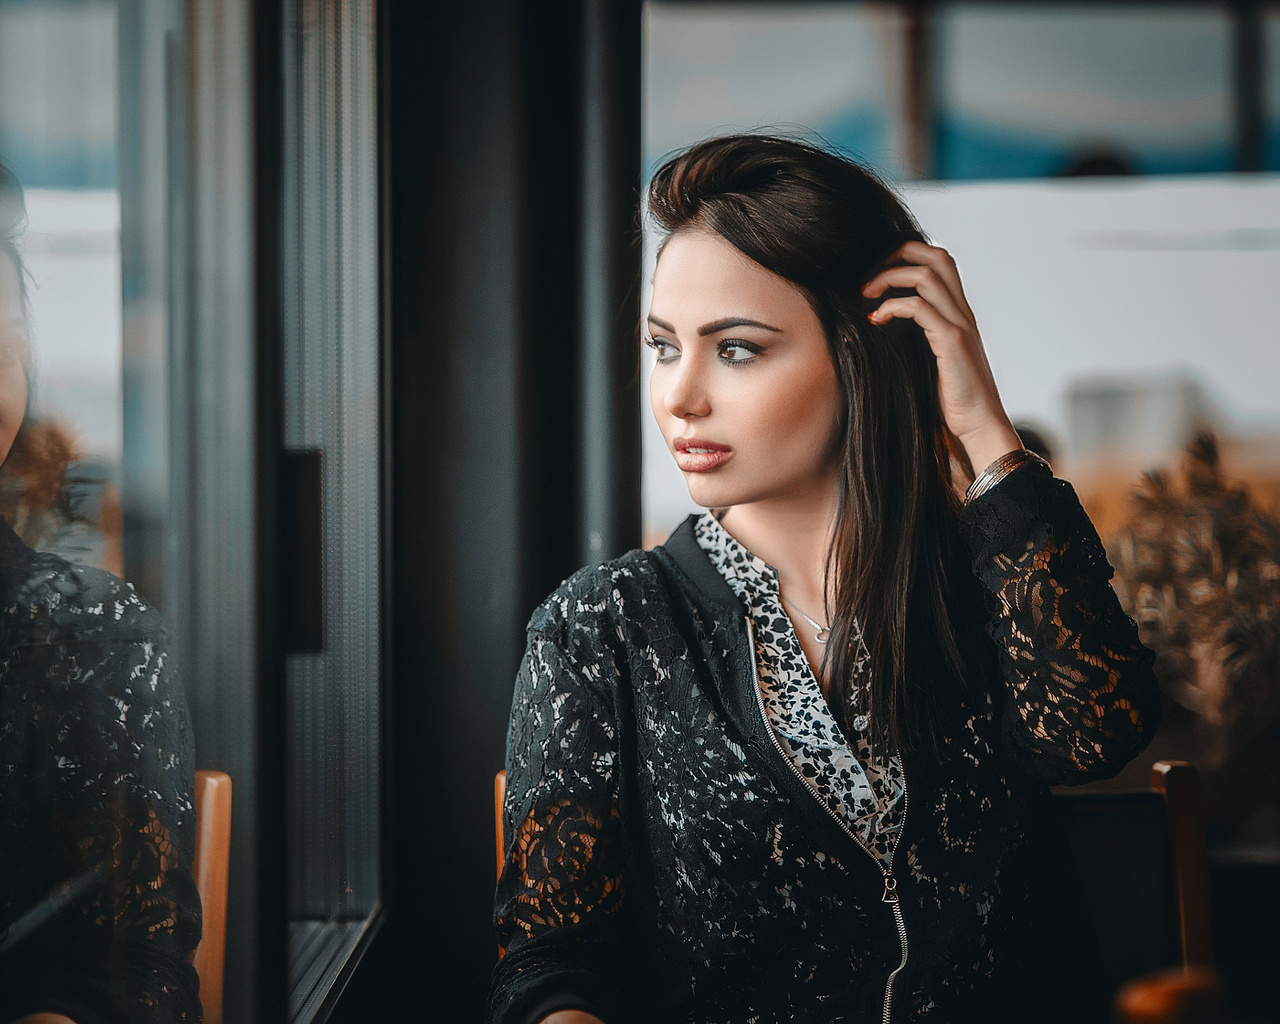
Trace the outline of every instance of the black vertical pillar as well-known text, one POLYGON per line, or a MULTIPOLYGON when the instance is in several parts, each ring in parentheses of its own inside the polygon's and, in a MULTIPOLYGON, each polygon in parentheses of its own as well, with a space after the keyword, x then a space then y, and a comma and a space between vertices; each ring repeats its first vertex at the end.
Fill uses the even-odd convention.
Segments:
POLYGON ((582 502, 578 560, 582 564, 608 558, 636 545, 641 532, 640 476, 632 455, 640 450, 639 389, 639 302, 637 269, 641 262, 641 238, 638 221, 641 158, 641 3, 630 0, 585 0, 583 7, 581 133, 580 165, 582 169, 579 270, 581 322, 578 349, 583 381, 580 393, 582 502))
POLYGON ((442 1022, 479 1020, 496 951, 490 923, 494 876, 492 778, 503 762, 512 685, 531 608, 578 566, 638 544, 640 455, 634 345, 624 339, 639 276, 639 247, 631 233, 639 169, 640 3, 441 0, 387 5, 384 78, 391 323, 389 360, 392 613, 390 708, 392 769, 387 805, 387 922, 335 1011, 335 1019, 358 1021, 411 1014, 442 1022))
POLYGON ((1263 170, 1264 160, 1265 120, 1263 30, 1261 6, 1256 0, 1237 0, 1232 4, 1233 26, 1233 65, 1232 70, 1234 103, 1236 155, 1235 170, 1242 172, 1263 170))
MULTIPOLYGON (((581 498, 582 428, 579 399, 584 382, 579 339, 583 328, 578 286, 581 262, 579 200, 584 183, 581 144, 579 55, 584 41, 578 3, 541 4, 510 0, 513 59, 508 85, 512 104, 510 222, 514 245, 510 254, 516 329, 505 339, 494 338, 513 357, 512 417, 518 503, 501 513, 516 520, 519 570, 505 577, 520 607, 530 608, 578 564, 581 498)), ((498 122, 489 127, 477 123, 478 133, 503 132, 498 122)))
POLYGON ((906 126, 907 172, 913 178, 927 178, 936 176, 939 165, 939 136, 934 99, 934 46, 932 24, 932 4, 925 0, 908 0, 903 9, 904 25, 903 49, 905 94, 903 104, 906 126))

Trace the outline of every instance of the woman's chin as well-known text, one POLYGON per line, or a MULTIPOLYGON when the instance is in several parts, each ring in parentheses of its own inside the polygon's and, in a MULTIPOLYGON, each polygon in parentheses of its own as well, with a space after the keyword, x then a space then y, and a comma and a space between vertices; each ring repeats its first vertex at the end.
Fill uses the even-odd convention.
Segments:
POLYGON ((700 478, 701 474, 686 474, 686 481, 690 497, 693 502, 705 508, 715 508, 728 507, 741 501, 741 488, 730 487, 700 478))

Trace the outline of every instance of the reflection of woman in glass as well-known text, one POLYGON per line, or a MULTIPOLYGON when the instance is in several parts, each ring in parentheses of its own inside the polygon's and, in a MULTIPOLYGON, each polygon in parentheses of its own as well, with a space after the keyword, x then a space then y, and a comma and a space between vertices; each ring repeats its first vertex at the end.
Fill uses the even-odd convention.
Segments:
POLYGON ((1151 658, 1112 592, 1106 556, 1072 489, 1023 446, 1005 414, 951 256, 929 244, 895 195, 856 164, 789 140, 744 135, 702 143, 662 166, 648 189, 649 210, 663 230, 645 333, 655 351, 651 407, 702 515, 691 515, 663 545, 578 571, 534 612, 514 697, 507 753, 506 855, 494 906, 501 958, 490 991, 489 1021, 918 1021, 1093 1020, 1106 1010, 1071 869, 1044 811, 1049 785, 1110 777, 1147 745, 1160 718, 1151 658), (952 466, 977 477, 962 499, 952 484, 952 466))
MULTIPOLYGON (((170 664, 160 618, 128 584, 105 572, 32 550, 0 518, 0 1023, 55 1013, 80 1023, 199 1021, 198 981, 190 961, 200 937, 199 901, 191 871, 194 829, 192 746, 187 709, 170 664)), ((0 167, 0 458, 7 454, 24 417, 28 391, 24 271, 13 240, 24 219, 22 195, 10 172, 0 167)))

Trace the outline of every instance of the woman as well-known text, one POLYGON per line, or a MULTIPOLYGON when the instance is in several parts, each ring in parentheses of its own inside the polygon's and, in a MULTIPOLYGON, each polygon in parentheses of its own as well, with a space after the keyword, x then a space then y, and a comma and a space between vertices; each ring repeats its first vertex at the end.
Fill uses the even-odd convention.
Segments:
MULTIPOLYGON (((194 836, 192 741, 185 699, 174 675, 160 618, 127 583, 105 572, 29 548, 0 518, 0 1022, 100 1024, 199 1021, 198 981, 191 959, 200 938, 200 903, 191 871, 194 836)), ((12 175, 0 166, 0 462, 8 456, 26 412, 29 384, 24 271, 14 240, 24 221, 23 195, 12 175)))
POLYGON ((1160 720, 1152 659, 1111 591, 1105 554, 1071 487, 1022 446, 1003 408, 952 258, 925 238, 893 193, 860 166, 797 141, 745 134, 702 142, 664 164, 648 188, 648 208, 663 230, 645 342, 656 350, 651 407, 696 502, 709 510, 689 517, 663 545, 576 572, 533 613, 508 735, 505 862, 496 892, 495 927, 506 953, 494 970, 488 1019, 507 1022, 1090 1020, 1106 1012, 1069 863, 1042 813, 1050 785, 1111 777, 1147 745, 1160 720), (952 485, 953 466, 974 480, 963 498, 952 485))

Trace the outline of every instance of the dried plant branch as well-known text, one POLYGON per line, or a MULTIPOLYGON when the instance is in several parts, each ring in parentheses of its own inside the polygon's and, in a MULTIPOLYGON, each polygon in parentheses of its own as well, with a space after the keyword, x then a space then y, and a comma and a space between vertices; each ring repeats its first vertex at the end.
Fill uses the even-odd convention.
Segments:
POLYGON ((1228 484, 1223 477, 1216 438, 1203 432, 1188 447, 1179 477, 1149 471, 1130 499, 1130 517, 1111 547, 1117 593, 1128 612, 1137 620, 1144 641, 1157 653, 1156 667, 1166 699, 1195 715, 1199 763, 1217 800, 1230 802, 1241 816, 1280 805, 1280 520, 1255 504, 1246 489, 1228 484))

